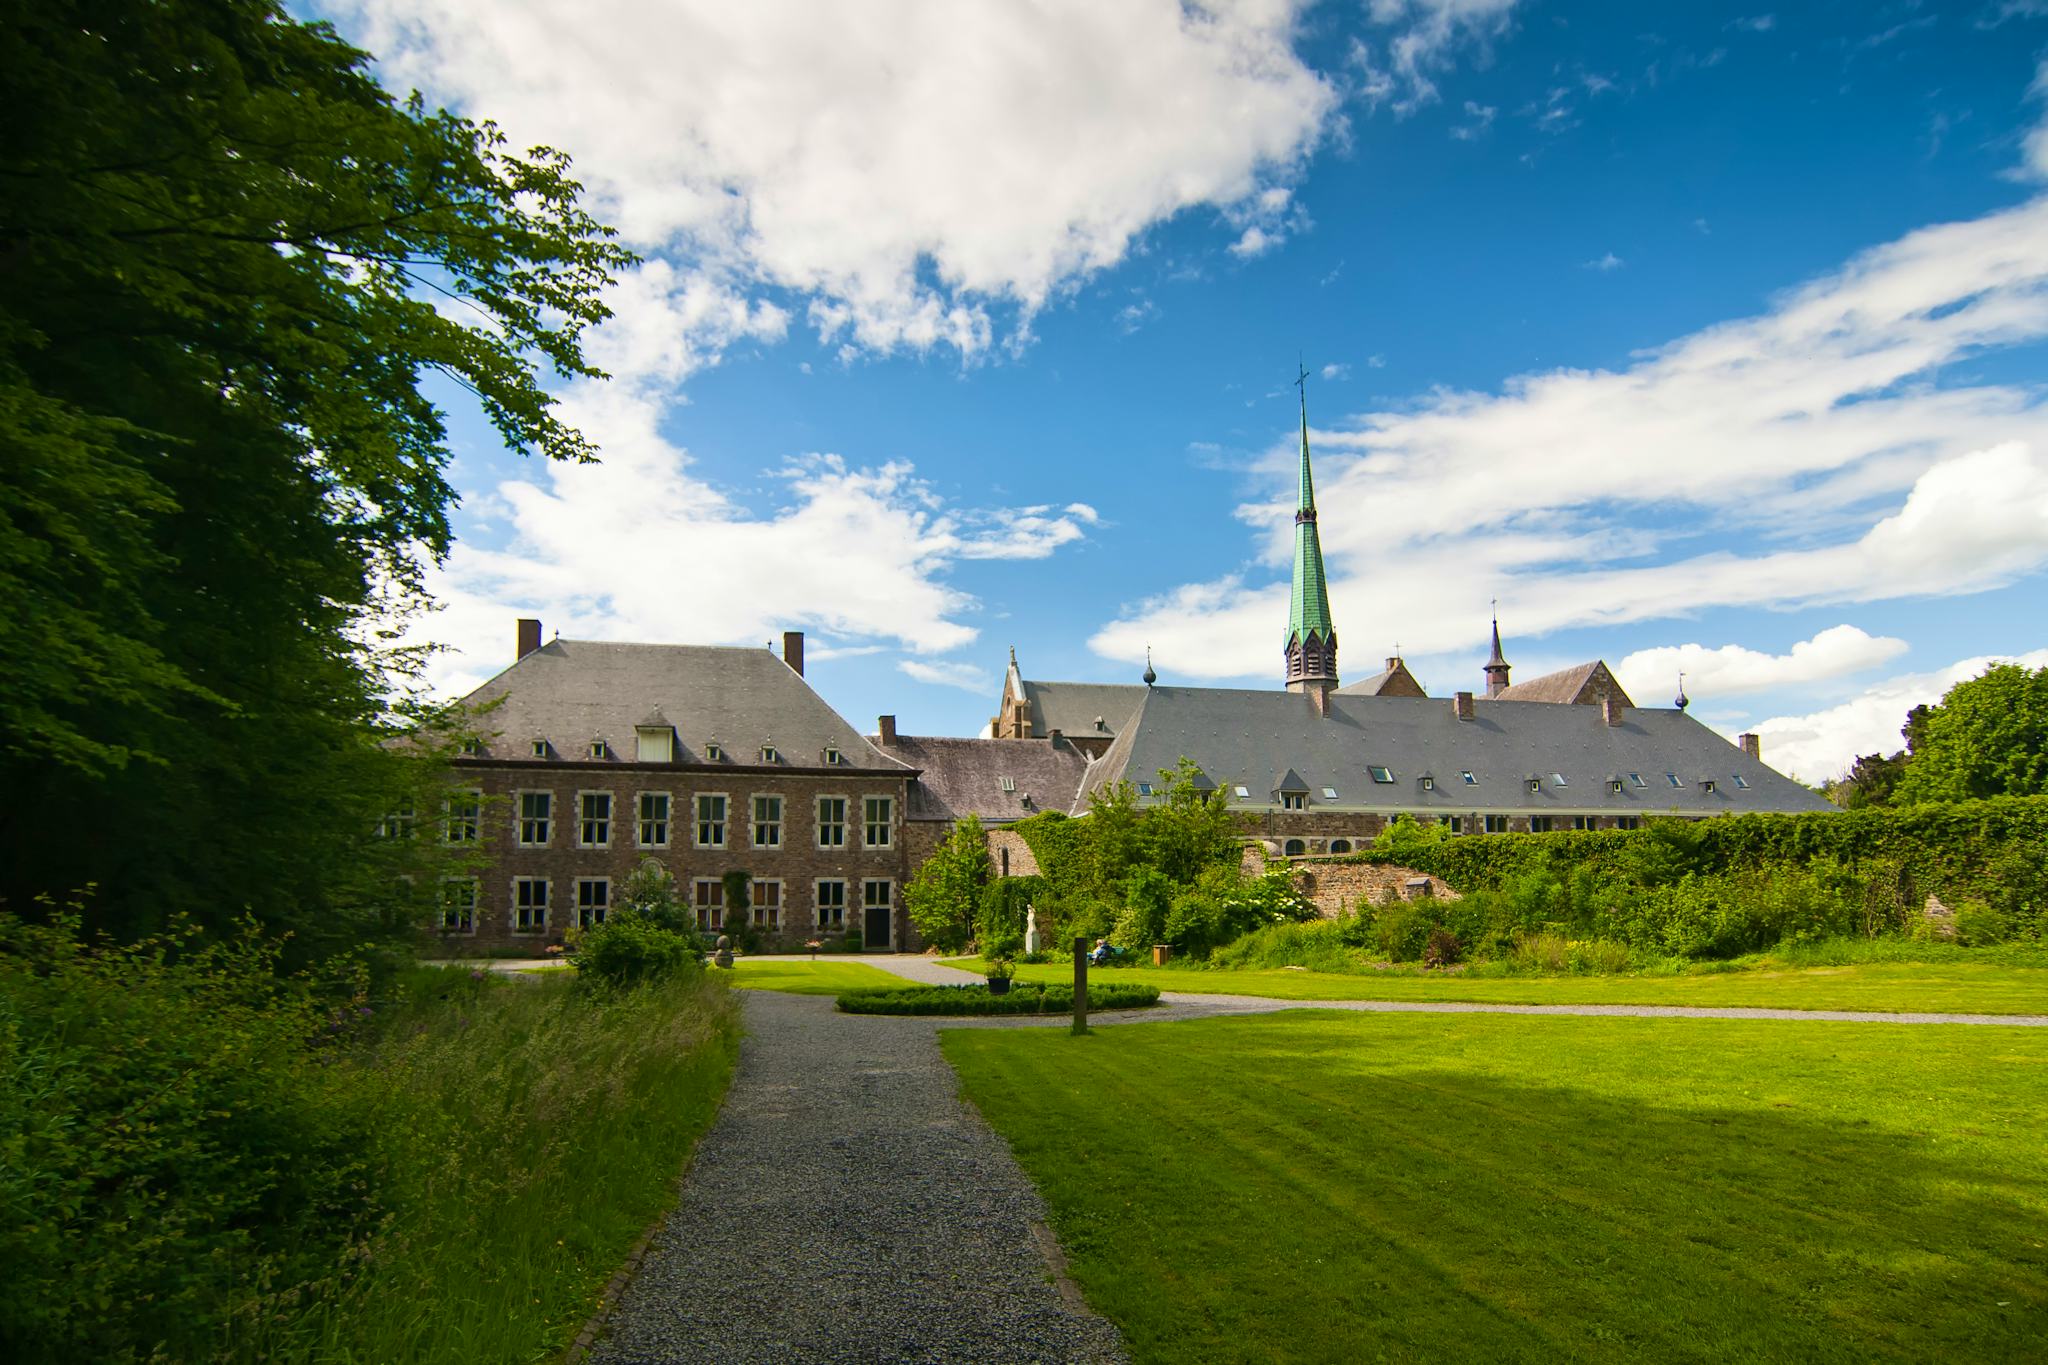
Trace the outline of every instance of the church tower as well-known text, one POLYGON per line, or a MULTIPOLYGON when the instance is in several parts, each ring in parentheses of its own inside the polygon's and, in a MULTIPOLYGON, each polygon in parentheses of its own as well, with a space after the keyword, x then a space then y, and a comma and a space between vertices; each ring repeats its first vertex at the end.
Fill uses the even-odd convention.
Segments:
POLYGON ((1320 711, 1326 710, 1328 695, 1338 686, 1337 643, 1328 598, 1325 572, 1318 532, 1305 409, 1306 370, 1297 380, 1302 391, 1300 466, 1295 545, 1289 617, 1285 648, 1287 690, 1310 695, 1320 711))
POLYGON ((1503 655, 1496 614, 1493 619, 1492 634, 1492 652, 1483 670, 1487 683, 1486 695, 1490 698, 1496 697, 1509 686, 1510 667, 1503 655))

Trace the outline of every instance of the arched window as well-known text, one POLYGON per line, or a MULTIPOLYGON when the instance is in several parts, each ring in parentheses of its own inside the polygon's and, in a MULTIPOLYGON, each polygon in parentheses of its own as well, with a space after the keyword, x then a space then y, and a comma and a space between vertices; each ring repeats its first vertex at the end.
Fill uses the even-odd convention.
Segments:
POLYGON ((1331 840, 1328 851, 1333 854, 1340 854, 1352 852, 1351 840, 1339 838, 1331 840))
POLYGON ((1301 856, 1306 852, 1306 846, 1304 840, 1297 838, 1293 838, 1285 841, 1283 848, 1284 856, 1290 857, 1301 856))

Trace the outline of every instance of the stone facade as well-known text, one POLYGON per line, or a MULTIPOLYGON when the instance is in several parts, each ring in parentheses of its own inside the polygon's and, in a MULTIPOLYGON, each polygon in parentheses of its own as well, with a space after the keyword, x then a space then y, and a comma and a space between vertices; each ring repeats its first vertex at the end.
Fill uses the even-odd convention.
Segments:
MULTIPOLYGON (((569 927, 594 916, 599 897, 607 906, 643 859, 652 857, 669 870, 706 931, 724 928, 722 875, 745 869, 756 883, 752 919, 768 944, 799 948, 807 939, 862 929, 871 945, 903 948, 914 942, 901 892, 913 862, 914 826, 905 820, 907 777, 890 773, 592 762, 456 760, 455 788, 483 797, 475 828, 479 868, 474 877, 475 902, 463 926, 461 886, 449 888, 457 903, 443 914, 442 938, 456 952, 526 946, 536 952, 562 942, 569 927), (639 817, 642 793, 668 796, 667 839, 643 844, 639 817), (780 846, 754 842, 754 797, 781 798, 780 846), (820 797, 845 801, 844 846, 820 847, 820 797), (700 843, 699 815, 698 796, 724 797, 723 843, 700 843), (886 841, 869 842, 866 817, 869 798, 887 800, 886 841), (609 828, 585 830, 585 796, 609 797, 609 828), (521 834, 538 834, 529 794, 547 796, 546 842, 522 842, 521 834), (844 905, 834 909, 835 891, 821 882, 843 884, 844 905), (880 912, 870 932, 865 911, 871 903, 880 912), (601 843, 585 843, 584 833, 605 835, 601 843), (545 882, 544 904, 531 886, 545 882)), ((450 827, 461 836, 469 822, 454 818, 450 827)))

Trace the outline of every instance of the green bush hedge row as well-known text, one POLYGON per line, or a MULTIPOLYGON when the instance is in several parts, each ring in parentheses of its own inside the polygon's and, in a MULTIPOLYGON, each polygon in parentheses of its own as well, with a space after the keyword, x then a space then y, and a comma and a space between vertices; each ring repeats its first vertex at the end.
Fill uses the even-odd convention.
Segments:
POLYGON ((1652 820, 1643 830, 1504 835, 1426 840, 1356 855, 1363 860, 1396 863, 1437 875, 1460 891, 1499 889, 1515 878, 1539 871, 1559 880, 1588 870, 1599 878, 1652 886, 1670 885, 1686 876, 1762 871, 1833 861, 1864 877, 1895 875, 1899 900, 1918 903, 1930 892, 1951 905, 1967 899, 1983 900, 2011 915, 2030 916, 2048 908, 2048 797, 2006 797, 1961 802, 1800 815, 1757 814, 1704 821, 1652 820))
MULTIPOLYGON (((985 985, 933 986, 846 992, 838 997, 837 1006, 844 1013, 889 1015, 1003 1015, 1068 1013, 1072 1008, 1072 988, 1068 985, 1015 982, 1008 994, 993 995, 985 985)), ((1156 987, 1129 983, 1089 983, 1088 1000, 1090 1011, 1147 1007, 1157 1003, 1160 993, 1156 987)))

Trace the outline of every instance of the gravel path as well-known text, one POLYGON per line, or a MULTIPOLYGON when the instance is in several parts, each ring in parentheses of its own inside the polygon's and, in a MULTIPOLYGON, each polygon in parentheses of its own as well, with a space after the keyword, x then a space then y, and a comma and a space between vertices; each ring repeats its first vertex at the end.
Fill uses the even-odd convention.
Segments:
POLYGON ((939 1052, 932 1020, 837 1015, 831 999, 747 990, 743 1005, 748 1032, 731 1089, 683 1184, 681 1201, 623 1296, 590 1360, 608 1365, 644 1362, 1104 1362, 1125 1360, 1115 1328, 1091 1314, 1058 1271, 1042 1203, 1006 1146, 958 1096, 955 1078, 939 1052))

